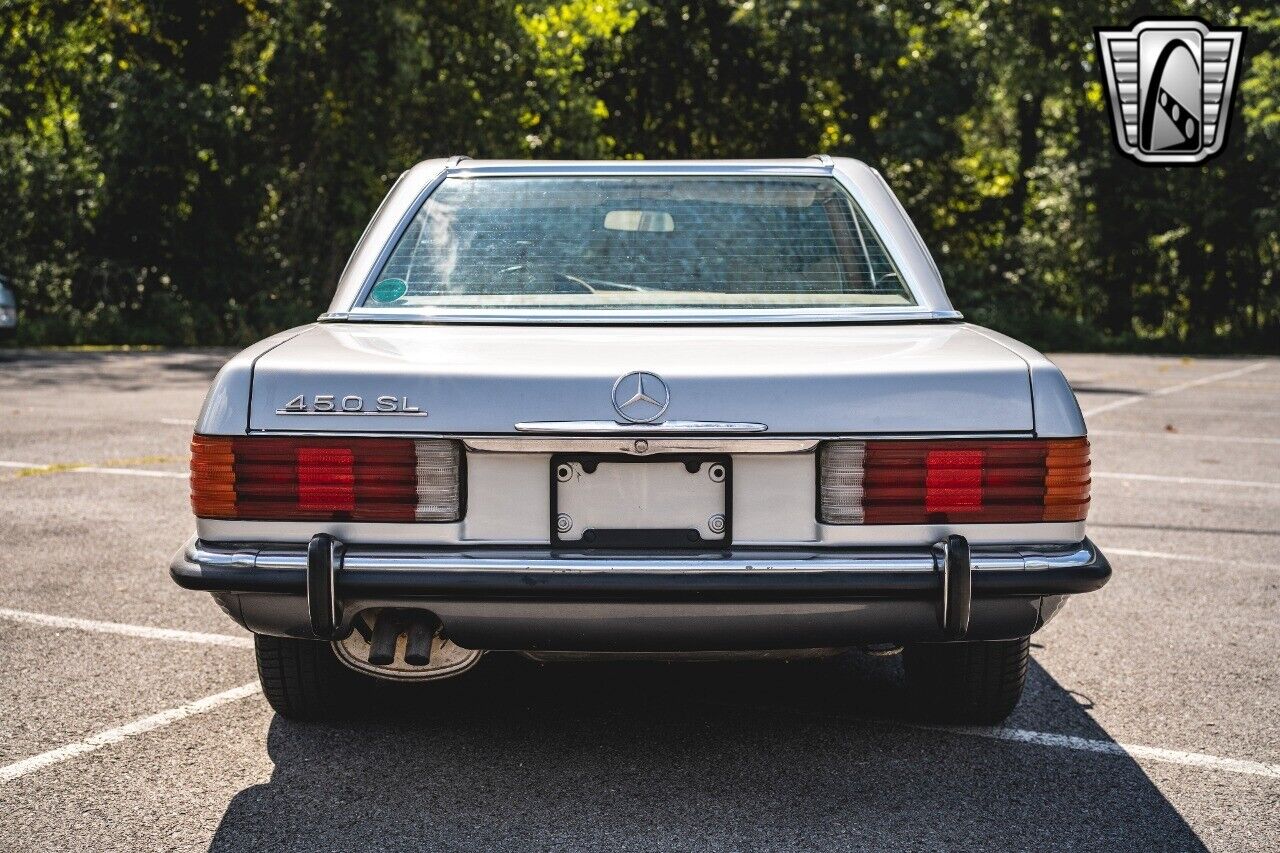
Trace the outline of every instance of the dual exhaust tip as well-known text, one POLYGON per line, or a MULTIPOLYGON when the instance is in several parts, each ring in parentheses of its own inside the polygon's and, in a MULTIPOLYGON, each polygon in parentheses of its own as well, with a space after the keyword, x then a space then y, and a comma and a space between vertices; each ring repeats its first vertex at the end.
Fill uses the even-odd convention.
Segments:
POLYGON ((430 666, 434 639, 441 629, 441 622, 435 614, 426 610, 391 608, 381 610, 376 616, 372 628, 364 614, 359 614, 345 631, 341 629, 342 608, 337 596, 338 580, 345 548, 334 536, 319 532, 308 542, 306 589, 309 618, 313 634, 320 640, 340 641, 346 638, 354 627, 369 645, 368 661, 370 665, 383 667, 394 666, 400 637, 405 636, 406 642, 403 660, 407 666, 421 668, 430 666))
POLYGON ((363 634, 368 631, 365 638, 369 643, 368 663, 375 666, 392 666, 395 662, 400 636, 406 637, 403 661, 406 665, 414 667, 430 666, 433 641, 441 626, 441 622, 433 613, 424 610, 384 609, 378 613, 371 631, 363 618, 358 620, 363 634))

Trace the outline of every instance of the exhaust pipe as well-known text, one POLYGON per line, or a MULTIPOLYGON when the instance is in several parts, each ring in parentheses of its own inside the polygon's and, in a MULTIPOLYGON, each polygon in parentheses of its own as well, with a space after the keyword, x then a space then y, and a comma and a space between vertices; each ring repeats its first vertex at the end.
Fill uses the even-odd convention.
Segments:
POLYGON ((418 667, 425 667, 430 663, 433 640, 436 633, 440 626, 439 620, 432 614, 424 612, 410 622, 407 634, 404 661, 407 665, 418 667))
POLYGON ((441 624, 439 619, 428 611, 386 609, 379 613, 372 634, 368 659, 369 663, 376 666, 389 666, 394 664, 400 635, 406 635, 404 663, 414 667, 424 667, 430 664, 433 639, 441 624))
POLYGON ((405 629, 404 621, 398 611, 392 610, 384 610, 377 617, 370 646, 368 660, 370 664, 380 666, 388 666, 394 663, 398 639, 405 629))

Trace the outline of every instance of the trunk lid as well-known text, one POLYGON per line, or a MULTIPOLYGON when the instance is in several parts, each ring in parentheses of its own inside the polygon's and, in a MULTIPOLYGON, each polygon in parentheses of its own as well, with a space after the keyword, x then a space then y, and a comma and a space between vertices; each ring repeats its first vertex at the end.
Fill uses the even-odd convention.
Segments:
POLYGON ((511 434, 516 423, 546 421, 623 421, 613 407, 613 384, 626 373, 643 370, 662 376, 670 390, 670 406, 660 420, 764 423, 769 433, 798 435, 1031 432, 1034 426, 1028 366, 1017 354, 964 324, 712 326, 403 325, 334 323, 313 326, 261 356, 254 366, 249 425, 255 431, 511 434), (309 409, 317 395, 333 395, 335 409, 357 396, 365 413, 377 408, 378 397, 395 398, 395 408, 416 407, 424 414, 300 414, 283 411, 300 396, 309 409))

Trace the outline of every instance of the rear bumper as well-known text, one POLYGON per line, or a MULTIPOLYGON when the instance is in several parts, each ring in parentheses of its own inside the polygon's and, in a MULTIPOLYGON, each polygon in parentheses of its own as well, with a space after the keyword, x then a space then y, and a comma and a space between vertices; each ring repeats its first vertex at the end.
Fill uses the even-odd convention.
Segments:
MULTIPOLYGON (((418 599, 444 598, 525 600, 738 601, 916 598, 935 599, 940 591, 939 560, 933 549, 833 549, 821 551, 759 550, 687 555, 605 554, 491 547, 460 552, 397 548, 345 550, 335 582, 339 597, 385 596, 418 599)), ((1111 572, 1108 561, 1088 539, 1067 548, 1027 548, 975 549, 972 554, 974 597, 1062 595, 1093 591, 1106 584, 1111 572)), ((205 543, 193 537, 175 557, 169 570, 175 582, 187 589, 215 592, 306 594, 307 546, 243 546, 205 543)))
MULTIPOLYGON (((946 639, 937 617, 943 592, 943 558, 937 549, 754 550, 703 554, 609 554, 489 547, 458 552, 431 548, 358 548, 339 550, 331 579, 338 630, 348 630, 355 614, 370 607, 418 607, 435 612, 454 643, 469 648, 639 651, 792 648, 946 639)), ((1087 540, 1072 546, 974 549, 971 555, 972 612, 966 637, 988 639, 1028 635, 1038 629, 1061 605, 1064 596, 1096 590, 1108 581, 1112 569, 1097 547, 1087 540)), ((193 538, 176 554, 169 572, 181 587, 212 592, 230 616, 257 633, 315 637, 309 616, 307 546, 213 544, 193 538)))

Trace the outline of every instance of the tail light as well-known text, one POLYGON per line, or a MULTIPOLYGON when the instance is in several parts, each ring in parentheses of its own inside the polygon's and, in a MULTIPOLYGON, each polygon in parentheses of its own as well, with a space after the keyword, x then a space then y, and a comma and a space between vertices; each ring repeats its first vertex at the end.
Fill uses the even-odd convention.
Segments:
POLYGON ((819 459, 819 520, 831 524, 999 523, 1085 520, 1089 502, 1090 473, 1089 446, 1086 438, 1029 440, 926 440, 842 441, 823 444, 819 459))
POLYGON ((405 522, 422 521, 455 521, 461 517, 462 470, 460 446, 454 441, 369 438, 220 437, 196 435, 191 442, 191 494, 194 513, 201 518, 253 520, 345 520, 405 522))

